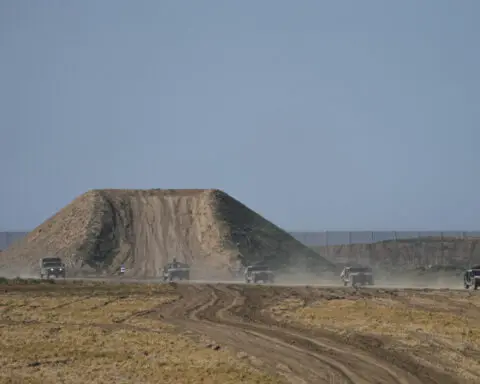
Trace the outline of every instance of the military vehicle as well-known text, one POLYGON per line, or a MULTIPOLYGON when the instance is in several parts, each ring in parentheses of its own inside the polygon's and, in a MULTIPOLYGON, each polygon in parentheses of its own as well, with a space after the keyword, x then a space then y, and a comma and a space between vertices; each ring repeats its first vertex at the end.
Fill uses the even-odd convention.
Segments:
POLYGON ((477 290, 480 285, 480 265, 477 265, 468 270, 467 269, 464 273, 464 285, 465 289, 469 289, 471 286, 475 290, 477 290))
POLYGON ((370 267, 360 266, 346 266, 343 270, 340 277, 345 287, 349 285, 354 286, 374 285, 374 281, 372 269, 370 267))
POLYGON ((163 281, 184 280, 190 280, 190 268, 188 264, 177 262, 174 258, 174 261, 164 266, 163 271, 163 281))
POLYGON ((56 278, 61 277, 66 278, 66 269, 64 264, 61 258, 57 257, 48 257, 40 259, 40 275, 41 279, 49 279, 52 275, 56 278))
POLYGON ((259 282, 268 283, 274 283, 275 277, 273 272, 265 265, 259 264, 261 265, 252 265, 247 267, 244 272, 245 283, 255 283, 259 282))

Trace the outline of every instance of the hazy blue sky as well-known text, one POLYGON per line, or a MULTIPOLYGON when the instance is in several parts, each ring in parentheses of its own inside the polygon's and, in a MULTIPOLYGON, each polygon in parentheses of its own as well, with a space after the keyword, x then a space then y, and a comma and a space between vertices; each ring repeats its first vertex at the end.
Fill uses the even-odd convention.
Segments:
POLYGON ((221 188, 280 226, 290 230, 367 229, 479 229, 480 60, 480 1, 403 0, 399 1, 213 1, 106 1, 34 1, 0 0, 0 229, 31 229, 79 195, 92 188, 221 188))

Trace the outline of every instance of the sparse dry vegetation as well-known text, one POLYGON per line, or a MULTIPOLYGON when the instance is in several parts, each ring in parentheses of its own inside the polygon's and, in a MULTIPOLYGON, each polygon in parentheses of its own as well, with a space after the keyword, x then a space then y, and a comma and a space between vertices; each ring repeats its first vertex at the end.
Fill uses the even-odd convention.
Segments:
POLYGON ((291 382, 320 383, 345 382, 424 383, 440 384, 457 383, 477 383, 480 377, 480 297, 477 292, 440 290, 367 289, 188 284, 120 284, 72 281, 49 282, 17 279, 0 284, 0 383, 158 383, 282 383, 291 382))
POLYGON ((178 298, 173 287, 166 285, 99 286, 95 285, 70 284, 40 285, 35 287, 22 285, 11 285, 0 296, 0 383, 139 383, 275 383, 280 382, 237 360, 228 350, 214 350, 185 336, 159 318, 144 316, 162 305, 178 298))
POLYGON ((466 292, 444 291, 417 291, 411 290, 366 297, 358 296, 340 296, 336 298, 320 299, 308 304, 301 298, 289 298, 269 308, 275 318, 313 328, 331 331, 346 339, 354 335, 362 335, 380 340, 382 348, 406 353, 422 364, 447 372, 453 372, 463 379, 478 382, 480 375, 480 296, 466 292))

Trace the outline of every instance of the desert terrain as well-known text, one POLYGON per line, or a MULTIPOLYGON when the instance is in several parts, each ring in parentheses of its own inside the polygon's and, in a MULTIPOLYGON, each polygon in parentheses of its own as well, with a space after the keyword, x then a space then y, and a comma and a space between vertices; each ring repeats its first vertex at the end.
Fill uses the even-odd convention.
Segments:
POLYGON ((480 298, 475 292, 462 290, 343 288, 290 287, 234 284, 151 284, 73 281, 3 281, 0 287, 0 383, 136 383, 353 383, 472 383, 480 381, 480 298))
POLYGON ((415 244, 405 243, 364 245, 312 250, 272 223, 222 191, 216 190, 93 190, 80 196, 0 254, 0 383, 291 383, 352 383, 475 383, 480 381, 480 300, 477 292, 463 289, 463 263, 476 260, 477 239, 456 244, 449 254, 441 238, 442 255, 454 255, 455 266, 432 266, 428 250, 438 248, 438 241, 422 239, 415 244), (340 286, 339 273, 344 263, 360 262, 374 267, 375 287, 351 288, 340 286), (260 260, 275 272, 275 285, 245 284, 236 271, 260 260), (41 257, 60 256, 67 267, 67 280, 37 280, 41 257), (191 281, 177 283, 161 283, 161 267, 174 258, 191 267, 191 281), (118 277, 118 269, 123 264, 127 269, 125 276, 118 277))

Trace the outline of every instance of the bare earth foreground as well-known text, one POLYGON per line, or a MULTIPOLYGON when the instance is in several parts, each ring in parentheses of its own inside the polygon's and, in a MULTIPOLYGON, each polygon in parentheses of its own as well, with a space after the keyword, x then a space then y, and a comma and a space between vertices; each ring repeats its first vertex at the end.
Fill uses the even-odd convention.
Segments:
POLYGON ((478 383, 480 379, 480 299, 476 292, 440 290, 363 289, 259 286, 216 284, 118 284, 67 281, 54 283, 7 283, 0 285, 0 383, 7 383, 323 383, 478 383))

